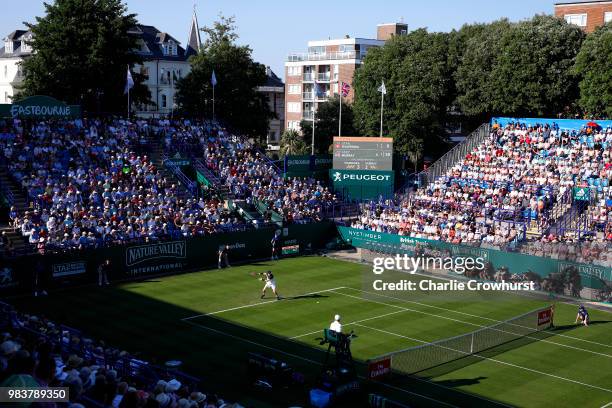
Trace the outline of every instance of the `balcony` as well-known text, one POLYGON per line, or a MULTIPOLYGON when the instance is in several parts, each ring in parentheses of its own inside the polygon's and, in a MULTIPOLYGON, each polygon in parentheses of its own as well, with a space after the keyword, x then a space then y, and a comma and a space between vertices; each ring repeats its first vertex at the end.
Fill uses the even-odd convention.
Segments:
POLYGON ((326 92, 322 92, 316 95, 316 100, 319 101, 327 101, 330 97, 331 96, 331 92, 329 91, 324 91, 326 92))
POLYGON ((357 59, 360 60, 366 55, 355 51, 346 51, 344 52, 315 53, 296 53, 288 55, 287 60, 289 62, 312 61, 335 60, 357 59))
POLYGON ((304 73, 303 76, 303 81, 310 82, 314 81, 314 73, 304 73))
POLYGON ((304 110, 302 119, 307 120, 313 120, 314 114, 314 112, 312 111, 305 111, 304 110))
POLYGON ((327 73, 318 73, 317 76, 317 81, 322 82, 329 82, 331 78, 331 76, 330 72, 325 72, 327 73))
POLYGON ((314 95, 313 92, 303 92, 303 100, 312 100, 314 95))

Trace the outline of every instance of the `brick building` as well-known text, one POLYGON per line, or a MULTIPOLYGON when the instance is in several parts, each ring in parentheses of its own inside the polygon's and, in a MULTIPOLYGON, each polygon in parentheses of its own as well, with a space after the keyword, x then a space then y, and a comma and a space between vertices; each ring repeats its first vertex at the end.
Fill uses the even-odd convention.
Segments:
POLYGON ((343 38, 308 42, 308 51, 304 53, 289 54, 285 66, 285 129, 301 130, 299 124, 301 120, 313 120, 316 105, 339 93, 340 82, 345 82, 351 84, 351 90, 347 98, 351 102, 354 96, 352 83, 355 70, 360 66, 369 48, 382 46, 391 36, 406 34, 408 27, 403 22, 377 25, 377 39, 353 38, 347 36, 343 38), (318 85, 318 93, 314 91, 318 85))
POLYGON ((612 1, 608 0, 575 0, 573 1, 559 2, 554 4, 554 13, 556 17, 563 18, 569 23, 578 25, 587 32, 593 32, 595 28, 608 22, 612 21, 612 1))

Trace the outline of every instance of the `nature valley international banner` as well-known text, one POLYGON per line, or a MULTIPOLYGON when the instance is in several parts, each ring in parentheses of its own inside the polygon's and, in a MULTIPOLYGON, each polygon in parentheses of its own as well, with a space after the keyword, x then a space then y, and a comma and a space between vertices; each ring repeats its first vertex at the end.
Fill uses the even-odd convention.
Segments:
POLYGON ((532 272, 544 278, 552 274, 558 274, 571 269, 577 270, 582 278, 583 287, 601 289, 604 280, 608 284, 612 283, 612 268, 530 255, 503 251, 492 249, 453 244, 443 242, 359 229, 350 227, 338 226, 339 233, 345 241, 355 247, 371 250, 392 256, 396 254, 407 254, 413 256, 416 252, 425 253, 429 256, 476 257, 481 257, 495 270, 503 269, 512 274, 521 274, 532 272))
POLYGON ((38 95, 25 98, 12 104, 0 104, 0 117, 11 118, 33 118, 40 119, 60 117, 67 118, 77 118, 81 116, 81 107, 78 105, 68 105, 54 98, 47 96, 42 96, 38 95))

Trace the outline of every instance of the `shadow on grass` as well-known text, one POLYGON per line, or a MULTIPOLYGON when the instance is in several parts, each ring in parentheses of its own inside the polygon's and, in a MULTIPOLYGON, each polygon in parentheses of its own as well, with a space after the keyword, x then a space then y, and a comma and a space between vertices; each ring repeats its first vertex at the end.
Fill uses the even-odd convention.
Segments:
MULTIPOLYGON (((63 291, 46 297, 18 299, 13 302, 18 309, 45 316, 58 323, 66 324, 83 331, 86 336, 105 341, 109 345, 128 350, 155 364, 162 364, 170 359, 183 361, 182 371, 200 377, 205 391, 216 392, 230 400, 238 400, 247 406, 268 407, 284 407, 292 405, 308 405, 308 389, 316 386, 325 356, 325 350, 213 316, 203 316, 187 320, 181 320, 196 315, 196 311, 115 287, 107 288, 84 288, 63 291), (247 366, 248 352, 255 352, 286 362, 296 371, 305 374, 306 386, 299 388, 278 389, 271 393, 259 391, 250 386, 247 366)), ((451 383, 395 376, 387 383, 366 383, 361 398, 365 398, 367 392, 374 392, 416 407, 436 407, 448 405, 467 407, 487 407, 504 405, 453 388, 478 382, 485 378, 455 380, 451 383)), ((356 361, 357 372, 364 378, 367 374, 367 362, 356 361)), ((366 406, 364 399, 357 403, 350 401, 338 407, 366 406)), ((317 298, 323 295, 295 296, 295 299, 317 298)))

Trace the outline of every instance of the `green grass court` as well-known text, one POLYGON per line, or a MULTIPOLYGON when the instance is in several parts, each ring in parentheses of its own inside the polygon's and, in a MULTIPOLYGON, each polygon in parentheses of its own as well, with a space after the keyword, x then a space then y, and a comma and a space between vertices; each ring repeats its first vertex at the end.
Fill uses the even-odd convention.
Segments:
MULTIPOLYGON (((262 398, 259 394, 245 395, 241 392, 245 385, 246 356, 248 351, 257 351, 288 362, 311 382, 318 375, 324 354, 316 339, 337 313, 343 315, 344 331, 354 330, 359 337, 352 342, 353 358, 362 361, 389 352, 473 331, 546 305, 552 302, 514 295, 491 295, 460 299, 438 294, 411 298, 366 293, 362 285, 362 274, 368 266, 320 257, 303 257, 218 270, 213 270, 116 285, 109 288, 68 289, 43 298, 16 299, 12 302, 22 310, 46 314, 55 321, 75 327, 96 338, 159 362, 174 359, 183 360, 185 372, 202 377, 204 386, 253 406, 286 406, 304 404, 303 395, 275 392, 262 398), (268 269, 274 272, 279 290, 286 300, 258 299, 262 284, 248 273, 268 269)), ((388 383, 371 385, 373 390, 416 406, 612 407, 612 313, 589 309, 593 323, 589 328, 573 325, 577 306, 558 302, 555 311, 555 329, 545 335, 486 351, 459 365, 447 364, 445 369, 430 373, 428 379, 391 378, 388 383)))

